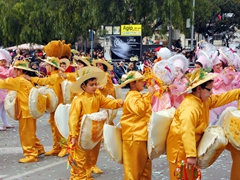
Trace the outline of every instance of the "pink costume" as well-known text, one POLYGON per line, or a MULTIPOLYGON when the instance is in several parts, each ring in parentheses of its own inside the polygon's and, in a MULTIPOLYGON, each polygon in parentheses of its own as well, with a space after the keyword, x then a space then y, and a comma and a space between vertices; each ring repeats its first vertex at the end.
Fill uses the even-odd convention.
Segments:
MULTIPOLYGON (((153 72, 157 77, 163 81, 164 85, 165 86, 169 86, 173 81, 175 77, 176 71, 174 66, 172 66, 170 62, 166 60, 162 60, 154 64, 153 68, 153 72)), ((167 109, 172 107, 170 94, 169 91, 165 91, 162 95, 162 97, 160 98, 153 96, 152 101, 152 111, 157 112, 161 110, 167 109)), ((155 86, 156 89, 159 87, 155 86)))
POLYGON ((184 76, 185 72, 188 70, 189 66, 189 61, 185 56, 181 54, 177 54, 168 59, 168 60, 175 68, 177 73, 177 77, 174 80, 171 87, 171 98, 172 106, 176 108, 177 108, 182 101, 183 101, 185 93, 184 95, 183 92, 187 89, 187 85, 188 81, 184 76))
MULTIPOLYGON (((226 67, 221 73, 217 73, 219 74, 215 79, 214 77, 213 90, 212 88, 213 94, 220 94, 228 91, 233 89, 233 83, 235 78, 236 72, 230 67, 226 67)), ((210 123, 211 125, 215 124, 218 120, 218 119, 221 114, 227 107, 232 106, 237 107, 237 101, 234 101, 230 103, 220 107, 210 110, 210 123)), ((213 65, 220 63, 220 58, 222 61, 226 61, 226 59, 223 59, 222 53, 220 56, 213 59, 213 65)))
MULTIPOLYGON (((0 130, 4 130, 9 127, 14 127, 8 123, 7 120, 6 116, 6 112, 4 108, 4 102, 7 92, 7 90, 5 89, 0 89, 0 116, 2 120, 3 124, 3 127, 0 127, 0 130)), ((14 77, 14 68, 8 68, 1 66, 0 67, 0 79, 4 79, 3 80, 9 77, 14 77)), ((4 49, 0 49, 0 61, 6 61, 6 63, 10 63, 11 61, 11 57, 9 52, 4 49)))

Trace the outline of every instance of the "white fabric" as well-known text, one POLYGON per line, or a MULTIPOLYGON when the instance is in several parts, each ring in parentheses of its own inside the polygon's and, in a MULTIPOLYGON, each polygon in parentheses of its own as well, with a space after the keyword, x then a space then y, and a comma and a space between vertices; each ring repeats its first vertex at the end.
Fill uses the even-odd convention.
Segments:
POLYGON ((81 124, 79 136, 78 141, 79 146, 83 149, 86 150, 90 150, 94 148, 102 138, 103 134, 103 127, 108 118, 108 112, 105 110, 99 112, 90 114, 85 114, 82 119, 81 124))
POLYGON ((4 102, 4 107, 8 115, 13 119, 18 120, 17 115, 18 117, 18 110, 17 95, 17 91, 9 91, 6 96, 4 102))
POLYGON ((53 89, 50 88, 45 86, 41 86, 43 87, 38 88, 38 91, 42 94, 46 96, 47 96, 47 106, 46 111, 49 113, 54 112, 56 110, 58 103, 58 98, 53 89))
POLYGON ((64 80, 61 84, 62 92, 63 96, 63 100, 64 104, 71 104, 71 100, 72 94, 70 90, 71 86, 72 86, 72 82, 68 81, 69 80, 64 80))
POLYGON ((122 136, 122 132, 120 127, 114 126, 108 124, 104 124, 103 133, 104 141, 104 145, 105 149, 110 157, 116 162, 121 164, 123 163, 123 159, 122 136))
POLYGON ((46 107, 47 97, 43 95, 39 92, 37 88, 33 87, 34 88, 31 88, 29 95, 28 101, 28 105, 30 114, 34 119, 38 119, 39 118, 45 113, 46 107))
POLYGON ((238 150, 240 150, 240 117, 240 110, 230 110, 232 111, 228 111, 225 117, 224 116, 223 128, 227 137, 229 141, 232 145, 234 147, 238 150))
POLYGON ((116 95, 116 99, 122 99, 122 88, 120 86, 116 85, 114 85, 115 93, 116 95))
POLYGON ((60 134, 66 139, 68 139, 69 133, 69 128, 68 124, 69 118, 69 114, 71 106, 71 104, 65 104, 67 105, 59 104, 55 112, 54 116, 55 122, 60 134))
POLYGON ((226 139, 225 134, 222 127, 220 126, 209 126, 204 132, 204 133, 203 137, 202 137, 198 147, 197 148, 198 157, 198 161, 197 163, 201 169, 204 169, 208 167, 214 163, 215 161, 223 151, 225 148, 228 142, 227 137, 226 139))
POLYGON ((150 121, 148 127, 148 154, 150 159, 158 158, 161 155, 165 153, 166 153, 166 143, 167 137, 172 120, 176 109, 172 107, 172 108, 164 110, 162 110, 158 112, 152 112, 152 117, 151 115, 150 121))

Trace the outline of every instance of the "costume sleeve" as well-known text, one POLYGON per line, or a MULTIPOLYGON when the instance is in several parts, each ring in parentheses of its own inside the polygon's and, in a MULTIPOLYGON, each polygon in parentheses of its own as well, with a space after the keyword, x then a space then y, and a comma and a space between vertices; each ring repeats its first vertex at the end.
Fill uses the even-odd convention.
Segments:
POLYGON ((68 125, 69 125, 69 129, 70 133, 69 132, 70 137, 78 137, 79 133, 79 131, 78 131, 80 127, 81 121, 81 113, 82 107, 81 107, 82 105, 76 97, 74 100, 73 98, 72 104, 70 109, 68 125))
POLYGON ((5 89, 19 91, 20 87, 20 81, 18 79, 14 78, 8 78, 4 80, 0 79, 0 89, 5 89))
POLYGON ((145 110, 148 110, 151 105, 152 97, 153 96, 149 93, 147 93, 142 95, 142 98, 136 97, 134 97, 134 96, 129 99, 128 99, 126 107, 130 113, 138 115, 141 115, 147 111, 145 110))
POLYGON ((67 79, 68 80, 72 82, 75 82, 76 81, 76 77, 75 74, 77 73, 73 72, 71 73, 66 73, 67 79))
POLYGON ((216 90, 220 88, 221 86, 222 88, 223 80, 221 78, 217 77, 213 79, 215 80, 214 81, 213 86, 215 90, 216 88, 216 90))
POLYGON ((42 78, 35 77, 31 77, 31 81, 34 83, 38 84, 39 85, 54 85, 54 84, 59 82, 57 82, 58 76, 58 74, 55 74, 48 77, 42 78))
POLYGON ((99 93, 100 101, 100 108, 115 109, 121 108, 123 106, 119 103, 123 100, 122 99, 118 99, 106 98, 104 95, 100 94, 99 93))
POLYGON ((109 74, 107 73, 106 77, 107 75, 107 81, 106 85, 104 85, 102 90, 99 89, 101 93, 105 96, 110 95, 108 94, 112 95, 116 94, 115 93, 114 87, 112 81, 112 80, 109 74))
POLYGON ((232 90, 225 93, 223 93, 219 95, 211 95, 210 99, 209 100, 209 108, 212 109, 217 107, 222 106, 231 102, 235 100, 238 100, 239 99, 240 89, 234 89, 236 90, 232 90))
POLYGON ((197 125, 197 123, 199 119, 199 111, 194 107, 189 107, 189 106, 186 108, 182 108, 182 110, 180 112, 180 118, 179 116, 180 124, 180 128, 182 140, 184 148, 186 155, 186 157, 196 157, 197 155, 196 144, 195 133, 195 129, 197 125))

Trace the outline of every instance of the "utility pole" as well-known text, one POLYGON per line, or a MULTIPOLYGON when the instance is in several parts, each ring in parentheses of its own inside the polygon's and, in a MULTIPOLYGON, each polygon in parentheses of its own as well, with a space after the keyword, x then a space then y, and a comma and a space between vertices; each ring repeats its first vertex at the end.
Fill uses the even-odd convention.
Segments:
POLYGON ((169 21, 170 19, 169 28, 169 49, 171 52, 172 46, 172 6, 170 3, 170 8, 169 21))
POLYGON ((194 34, 194 23, 195 19, 194 21, 195 17, 195 0, 193 0, 193 11, 192 15, 191 28, 191 50, 193 50, 193 46, 194 34))

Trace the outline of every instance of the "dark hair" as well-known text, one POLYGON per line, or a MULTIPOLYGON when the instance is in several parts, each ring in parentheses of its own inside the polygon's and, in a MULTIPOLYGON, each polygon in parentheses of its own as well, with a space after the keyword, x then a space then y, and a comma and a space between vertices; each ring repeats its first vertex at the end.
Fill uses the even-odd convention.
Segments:
MULTIPOLYGON (((200 89, 203 89, 209 84, 213 82, 212 78, 211 80, 205 82, 200 85, 198 85, 202 88, 200 89)), ((196 87, 191 90, 193 91, 191 92, 195 92, 198 86, 196 87)))
POLYGON ((200 66, 201 66, 201 69, 203 67, 202 63, 198 61, 194 63, 197 64, 200 66))
POLYGON ((90 81, 92 81, 98 78, 94 77, 93 77, 92 78, 85 80, 81 85, 81 86, 84 85, 88 85, 86 84, 90 81))
POLYGON ((103 65, 104 72, 107 72, 108 68, 105 64, 101 64, 103 65))
POLYGON ((31 77, 37 77, 38 76, 36 72, 26 70, 22 70, 23 73, 30 76, 31 77))
POLYGON ((77 63, 80 63, 84 65, 85 66, 87 66, 87 64, 86 64, 82 61, 81 60, 77 60, 77 63))

